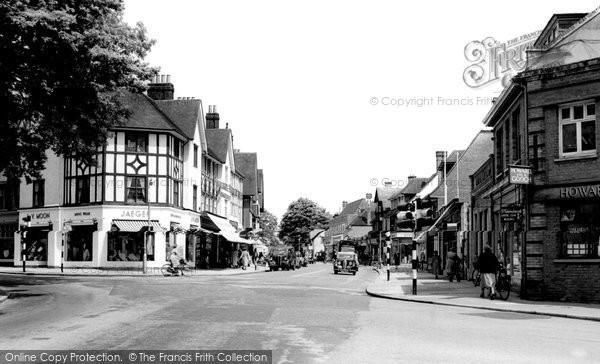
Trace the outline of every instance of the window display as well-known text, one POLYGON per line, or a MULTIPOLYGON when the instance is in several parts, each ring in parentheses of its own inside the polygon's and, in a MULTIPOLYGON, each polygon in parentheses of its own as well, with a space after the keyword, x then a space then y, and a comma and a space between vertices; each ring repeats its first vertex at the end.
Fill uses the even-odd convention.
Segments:
MULTIPOLYGON (((145 235, 140 232, 110 232, 108 235, 108 261, 143 261, 143 247, 145 235)), ((154 239, 150 238, 147 251, 147 261, 154 261, 154 239)))
POLYGON ((46 228, 31 228, 28 232, 25 241, 25 253, 27 261, 47 261, 48 229, 46 228))
POLYGON ((94 226, 73 226, 71 231, 67 234, 66 241, 66 261, 91 261, 93 258, 93 236, 94 226))
POLYGON ((587 204, 565 205, 561 207, 560 218, 561 232, 560 230, 561 250, 561 255, 572 257, 599 257, 600 233, 600 207, 598 204, 588 203, 587 204))

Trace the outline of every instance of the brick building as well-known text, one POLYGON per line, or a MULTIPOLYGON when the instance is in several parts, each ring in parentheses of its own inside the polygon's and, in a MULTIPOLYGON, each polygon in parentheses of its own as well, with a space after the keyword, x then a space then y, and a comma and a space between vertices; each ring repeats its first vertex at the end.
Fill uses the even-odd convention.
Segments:
POLYGON ((474 230, 483 231, 480 243, 490 243, 505 262, 511 264, 514 276, 521 278, 521 296, 533 299, 539 298, 553 300, 600 302, 600 258, 599 254, 600 222, 600 163, 597 152, 598 137, 596 116, 600 99, 600 52, 599 39, 600 17, 598 9, 588 14, 557 14, 552 17, 528 54, 527 66, 502 93, 483 122, 494 129, 494 155, 473 174, 473 210, 474 230), (532 185, 510 184, 509 165, 520 165, 532 168, 532 185), (524 219, 514 219, 506 211, 522 211, 524 219), (524 259, 518 260, 519 252, 524 252, 524 259))

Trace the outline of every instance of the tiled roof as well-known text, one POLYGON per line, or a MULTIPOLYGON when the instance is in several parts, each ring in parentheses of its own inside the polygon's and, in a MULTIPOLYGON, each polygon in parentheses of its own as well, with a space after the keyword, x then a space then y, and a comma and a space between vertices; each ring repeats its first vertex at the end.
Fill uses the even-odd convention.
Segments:
POLYGON ((182 130, 188 139, 193 139, 201 112, 201 100, 197 99, 190 99, 186 100, 153 100, 163 112, 169 116, 178 127, 182 130))
POLYGON ((410 179, 406 186, 394 195, 390 197, 391 200, 399 197, 402 195, 412 195, 416 194, 426 185, 429 180, 429 177, 425 178, 418 177, 420 178, 415 177, 410 179))
POLYGON ((382 202, 383 209, 387 208, 391 208, 391 204, 390 200, 392 196, 393 196, 402 190, 402 188, 392 187, 378 187, 377 189, 376 187, 375 199, 382 202))
POLYGON ((344 209, 342 211, 339 216, 343 216, 351 214, 357 214, 360 208, 362 207, 366 207, 366 201, 363 197, 361 199, 348 203, 344 209))
POLYGON ((206 129, 206 133, 207 145, 209 154, 218 160, 219 162, 224 163, 226 162, 228 151, 231 145, 231 129, 206 129))
POLYGON ((258 192, 258 188, 257 183, 258 183, 257 160, 257 153, 234 153, 234 158, 235 162, 236 170, 240 171, 245 177, 243 185, 243 195, 252 195, 256 196, 258 192))
MULTIPOLYGON (((471 188, 470 176, 486 161, 493 152, 492 131, 488 129, 481 129, 473 139, 465 151, 461 153, 460 158, 456 164, 448 171, 446 177, 447 181, 446 185, 447 191, 447 195, 449 199, 459 196, 461 202, 468 198, 470 194, 471 188)), ((442 178, 438 187, 429 194, 430 197, 441 198, 445 198, 444 187, 444 182, 442 178)))
POLYGON ((153 100, 144 94, 127 92, 121 97, 121 101, 123 104, 131 113, 124 126, 128 128, 161 130, 170 131, 174 131, 178 133, 182 136, 186 135, 181 129, 168 115, 163 112, 153 100))

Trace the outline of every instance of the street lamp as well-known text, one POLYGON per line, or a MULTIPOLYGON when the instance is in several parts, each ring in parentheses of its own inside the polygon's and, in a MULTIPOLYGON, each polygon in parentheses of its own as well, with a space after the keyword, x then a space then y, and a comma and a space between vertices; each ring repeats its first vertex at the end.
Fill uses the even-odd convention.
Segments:
POLYGON ((147 274, 147 245, 150 241, 150 233, 152 230, 151 224, 150 205, 150 187, 154 184, 150 178, 148 181, 147 196, 147 218, 148 216, 147 225, 147 229, 145 233, 143 248, 143 274, 147 274))

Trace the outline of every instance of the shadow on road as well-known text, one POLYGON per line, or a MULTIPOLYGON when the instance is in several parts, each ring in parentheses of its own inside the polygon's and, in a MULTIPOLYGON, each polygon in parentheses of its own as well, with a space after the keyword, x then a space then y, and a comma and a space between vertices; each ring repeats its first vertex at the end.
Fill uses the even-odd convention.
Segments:
POLYGON ((486 312, 482 313, 461 313, 461 315, 470 316, 474 316, 488 318, 506 320, 539 320, 543 319, 547 320, 552 318, 548 316, 522 314, 511 312, 486 312))

